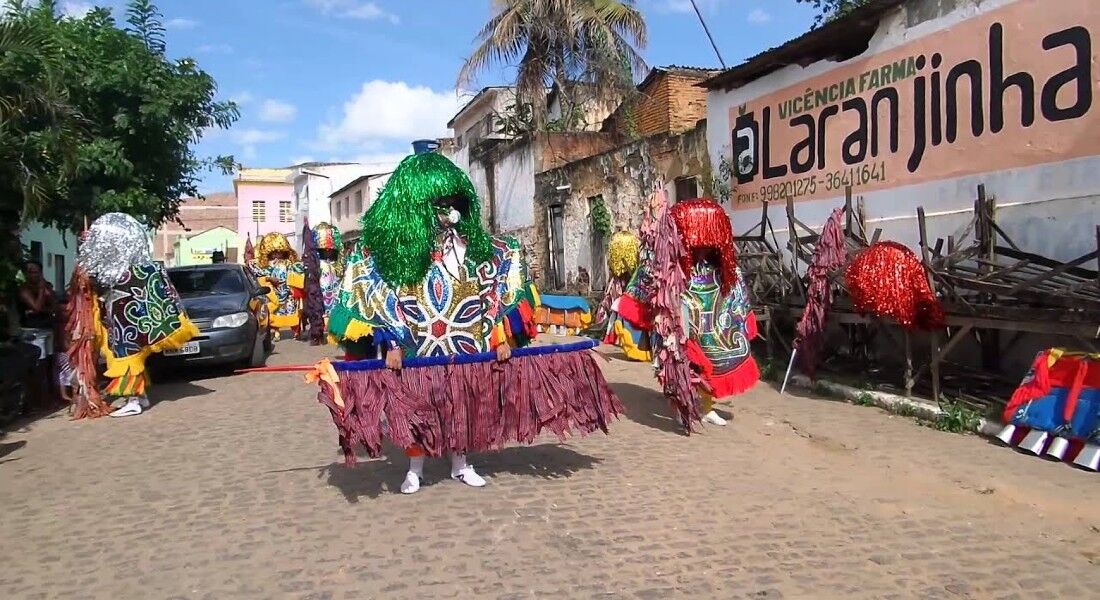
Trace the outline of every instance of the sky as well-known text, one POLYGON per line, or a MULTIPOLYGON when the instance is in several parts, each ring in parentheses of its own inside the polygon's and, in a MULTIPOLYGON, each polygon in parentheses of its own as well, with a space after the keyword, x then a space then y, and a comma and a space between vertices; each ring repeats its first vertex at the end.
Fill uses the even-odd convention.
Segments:
MULTIPOLYGON (((465 57, 474 49, 477 31, 490 16, 491 0, 158 0, 167 30, 168 54, 173 58, 191 57, 217 80, 219 97, 237 102, 242 118, 229 130, 209 130, 196 150, 202 157, 230 153, 245 167, 280 167, 307 161, 351 161, 390 166, 409 152, 411 140, 449 136, 446 124, 472 93, 456 89, 456 77, 465 57)), ((812 10, 794 0, 696 0, 729 67, 761 51, 777 45, 810 29, 812 10)), ((688 0, 637 0, 647 21, 649 42, 642 54, 650 66, 676 65, 718 67, 718 61, 688 0)), ((78 15, 97 5, 118 10, 126 0, 64 0, 58 3, 67 14, 78 15)), ((501 67, 485 72, 472 88, 509 83, 515 68, 501 67)), ((200 191, 204 193, 233 190, 229 176, 207 173, 200 191)))

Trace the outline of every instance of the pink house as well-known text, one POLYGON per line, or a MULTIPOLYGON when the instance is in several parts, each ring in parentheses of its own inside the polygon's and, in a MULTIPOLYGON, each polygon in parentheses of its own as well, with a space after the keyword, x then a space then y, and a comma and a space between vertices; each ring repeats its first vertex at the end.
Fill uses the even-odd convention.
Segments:
POLYGON ((234 186, 237 203, 237 231, 240 238, 240 247, 243 248, 247 237, 251 237, 255 245, 261 236, 271 232, 278 232, 286 234, 294 247, 296 238, 300 232, 295 231, 295 221, 296 209, 293 183, 289 180, 292 169, 242 168, 234 180, 234 186))

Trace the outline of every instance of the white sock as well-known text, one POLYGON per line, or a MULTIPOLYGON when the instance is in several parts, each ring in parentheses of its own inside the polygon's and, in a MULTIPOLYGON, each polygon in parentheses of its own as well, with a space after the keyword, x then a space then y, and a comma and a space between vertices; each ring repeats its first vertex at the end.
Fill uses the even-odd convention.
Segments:
POLYGON ((452 454, 451 458, 452 466, 452 474, 456 474, 468 466, 467 461, 466 455, 462 454, 452 454))
POLYGON ((415 474, 419 478, 423 478, 423 470, 425 462, 425 456, 417 456, 415 457, 410 457, 409 472, 415 474))

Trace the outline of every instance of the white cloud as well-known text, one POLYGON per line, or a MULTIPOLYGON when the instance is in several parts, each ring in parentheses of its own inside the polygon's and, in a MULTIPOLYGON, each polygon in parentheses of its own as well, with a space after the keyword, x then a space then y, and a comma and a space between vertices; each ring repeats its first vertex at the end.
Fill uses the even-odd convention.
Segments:
POLYGON ((197 20, 186 18, 178 17, 170 19, 166 23, 166 28, 178 30, 188 30, 193 29, 199 25, 197 20))
POLYGON ((353 0, 305 0, 306 4, 319 11, 324 15, 367 20, 387 20, 394 24, 400 23, 400 19, 396 14, 386 11, 373 1, 353 0))
POLYGON ((254 128, 246 128, 248 129, 233 130, 231 135, 232 141, 241 148, 241 158, 245 160, 254 160, 258 155, 257 146, 278 141, 286 138, 286 133, 281 131, 266 130, 254 128))
POLYGON ((389 142, 399 141, 406 144, 415 139, 440 137, 448 134, 447 122, 459 109, 459 99, 453 91, 438 92, 427 87, 413 87, 403 82, 375 80, 364 83, 357 93, 344 104, 342 115, 338 121, 326 123, 319 128, 317 146, 323 149, 349 149, 353 152, 378 152, 389 142))
POLYGON ((247 129, 236 130, 232 133, 234 141, 242 145, 253 145, 277 141, 286 138, 285 132, 252 128, 245 128, 247 129))
POLYGON ((230 99, 241 107, 250 103, 254 100, 254 96, 250 92, 246 91, 243 91, 238 93, 231 96, 230 99))
POLYGON ((197 49, 198 53, 209 54, 232 54, 235 50, 231 45, 223 43, 217 44, 206 44, 200 45, 197 49))
POLYGON ((92 3, 76 0, 68 0, 60 4, 60 13, 69 17, 78 18, 82 17, 93 9, 94 5, 92 3))
POLYGON ((758 8, 750 12, 746 19, 751 23, 762 24, 771 21, 772 17, 769 13, 762 9, 758 8))
POLYGON ((368 172, 375 173, 382 173, 391 171, 411 152, 411 148, 404 152, 394 152, 372 153, 363 154, 352 158, 352 161, 363 165, 367 168, 368 172))
POLYGON ((297 114, 297 107, 293 104, 274 99, 266 99, 261 104, 259 108, 259 119, 265 122, 276 123, 286 123, 294 120, 297 114))

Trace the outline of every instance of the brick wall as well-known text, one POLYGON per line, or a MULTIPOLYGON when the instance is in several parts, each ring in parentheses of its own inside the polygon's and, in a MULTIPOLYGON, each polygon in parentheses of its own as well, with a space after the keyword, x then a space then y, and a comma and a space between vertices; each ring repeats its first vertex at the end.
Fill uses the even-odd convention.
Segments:
POLYGON ((707 110, 707 89, 695 86, 701 79, 697 77, 689 77, 673 74, 668 74, 665 79, 665 86, 668 90, 668 127, 665 131, 674 134, 680 134, 694 129, 699 121, 706 118, 707 110))
POLYGON ((155 233, 153 241, 154 259, 171 262, 174 244, 179 237, 188 237, 219 226, 236 231, 238 219, 236 196, 231 192, 209 194, 205 199, 190 198, 182 199, 178 216, 183 225, 174 221, 166 223, 155 233))
POLYGON ((706 90, 695 85, 712 75, 709 70, 669 69, 658 71, 645 82, 634 100, 625 104, 610 118, 605 126, 605 131, 628 133, 628 110, 633 112, 634 133, 639 137, 647 137, 660 134, 680 134, 694 129, 699 121, 707 117, 706 90))
POLYGON ((701 124, 680 135, 657 134, 536 175, 534 226, 516 233, 527 250, 528 260, 538 277, 537 284, 552 292, 547 276, 550 268, 548 206, 561 203, 563 210, 563 256, 565 287, 572 293, 586 294, 596 290, 579 289, 574 285, 581 268, 586 270, 597 287, 606 281, 606 239, 602 247, 593 236, 590 212, 590 197, 601 196, 611 215, 612 230, 638 231, 655 184, 660 179, 670 186, 678 176, 699 177, 701 194, 708 192, 711 170, 706 139, 706 126, 701 124), (570 186, 567 190, 558 190, 566 184, 570 186))

